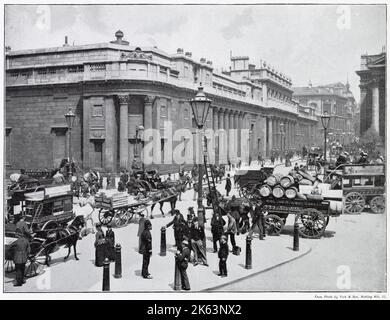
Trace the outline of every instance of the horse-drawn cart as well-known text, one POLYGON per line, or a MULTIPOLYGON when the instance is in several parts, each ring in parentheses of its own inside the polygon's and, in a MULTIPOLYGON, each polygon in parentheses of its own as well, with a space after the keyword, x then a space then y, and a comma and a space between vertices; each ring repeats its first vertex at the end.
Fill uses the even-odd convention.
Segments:
POLYGON ((261 208, 265 215, 266 231, 268 235, 279 235, 284 227, 287 218, 289 214, 294 214, 296 223, 299 225, 299 233, 302 237, 311 238, 320 238, 324 233, 329 220, 329 218, 332 213, 329 209, 330 202, 325 200, 315 199, 306 200, 297 198, 293 199, 277 199, 273 197, 269 197, 267 198, 263 198, 260 203, 261 208))
POLYGON ((142 198, 129 195, 127 192, 123 192, 105 193, 101 192, 95 196, 95 206, 99 211, 98 216, 99 220, 103 225, 107 225, 113 223, 117 227, 122 227, 128 224, 131 219, 133 218, 134 214, 138 214, 142 213, 147 215, 147 206, 148 198, 142 198))

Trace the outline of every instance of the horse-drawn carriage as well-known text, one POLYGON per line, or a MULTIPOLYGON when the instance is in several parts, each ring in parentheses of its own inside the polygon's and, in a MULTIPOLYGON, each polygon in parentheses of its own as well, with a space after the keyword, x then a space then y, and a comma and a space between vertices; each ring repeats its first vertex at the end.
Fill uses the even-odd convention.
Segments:
POLYGON ((82 216, 76 217, 73 211, 73 197, 70 185, 66 185, 52 186, 41 186, 32 190, 18 190, 13 193, 13 203, 19 203, 17 212, 12 216, 8 216, 8 222, 5 226, 5 257, 4 268, 6 272, 11 272, 15 269, 12 260, 13 256, 12 247, 12 243, 16 241, 20 234, 16 229, 15 219, 18 215, 24 217, 29 230, 25 235, 28 239, 30 244, 30 252, 26 266, 25 273, 26 277, 31 277, 39 274, 42 270, 44 264, 49 264, 50 258, 49 254, 53 252, 61 245, 69 245, 68 257, 70 252, 70 246, 74 247, 76 260, 77 258, 75 244, 79 236, 80 228, 84 226, 85 222, 82 216), (71 222, 70 226, 67 225, 71 222))
POLYGON ((368 204, 371 209, 374 213, 381 213, 385 212, 385 168, 384 164, 344 164, 327 174, 327 179, 331 185, 330 189, 333 190, 341 189, 342 191, 344 213, 351 214, 360 214, 368 204))

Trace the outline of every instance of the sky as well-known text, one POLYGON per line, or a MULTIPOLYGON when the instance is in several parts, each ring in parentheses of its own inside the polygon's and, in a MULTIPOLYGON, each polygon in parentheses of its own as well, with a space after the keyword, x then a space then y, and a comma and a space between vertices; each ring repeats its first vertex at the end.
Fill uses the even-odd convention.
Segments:
POLYGON ((360 55, 365 54, 378 54, 386 44, 386 9, 384 5, 345 5, 341 6, 327 5, 110 5, 56 5, 52 6, 36 5, 6 5, 5 18, 5 44, 15 50, 62 46, 65 36, 68 36, 68 43, 77 45, 107 42, 115 39, 114 34, 119 29, 124 32, 124 39, 139 47, 155 46, 168 53, 176 53, 177 48, 183 48, 185 52, 190 50, 194 59, 205 58, 212 61, 215 69, 228 69, 230 54, 249 56, 252 63, 259 66, 261 58, 283 73, 292 78, 293 86, 307 86, 310 80, 314 86, 337 82, 346 82, 347 76, 357 102, 360 96, 359 79, 355 71, 360 69, 360 55))

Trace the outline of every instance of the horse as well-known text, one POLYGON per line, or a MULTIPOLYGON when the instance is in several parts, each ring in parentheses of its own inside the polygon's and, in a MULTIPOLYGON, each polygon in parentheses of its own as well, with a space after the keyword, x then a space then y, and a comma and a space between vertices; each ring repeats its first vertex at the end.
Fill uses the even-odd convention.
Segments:
POLYGON ((159 202, 158 198, 156 198, 156 202, 153 203, 151 207, 151 219, 153 219, 153 215, 152 215, 154 207, 158 202, 160 205, 160 210, 164 218, 165 214, 163 210, 162 210, 164 203, 169 202, 171 206, 171 213, 173 216, 173 210, 175 209, 178 198, 178 196, 180 192, 181 184, 175 184, 172 182, 163 182, 162 185, 166 187, 159 192, 159 197, 163 198, 159 202))
POLYGON ((49 268, 51 259, 50 254, 54 252, 55 248, 58 246, 64 246, 68 248, 68 254, 64 257, 64 261, 68 259, 71 251, 71 247, 73 247, 74 251, 75 260, 79 260, 76 249, 77 242, 80 238, 80 233, 81 229, 85 226, 85 220, 83 216, 80 215, 75 217, 75 218, 68 226, 50 230, 46 231, 42 230, 37 232, 36 236, 46 237, 46 239, 43 244, 45 248, 44 252, 45 256, 45 263, 49 268))

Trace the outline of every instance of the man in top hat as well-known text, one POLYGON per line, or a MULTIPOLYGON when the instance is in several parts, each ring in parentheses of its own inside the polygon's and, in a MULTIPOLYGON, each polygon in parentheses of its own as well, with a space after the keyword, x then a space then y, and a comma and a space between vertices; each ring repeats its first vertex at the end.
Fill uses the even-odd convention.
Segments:
POLYGON ((107 225, 107 229, 105 237, 107 245, 107 258, 112 261, 115 261, 115 234, 113 230, 112 231, 112 227, 109 223, 109 225, 107 225))
POLYGON ((203 245, 203 240, 205 236, 204 229, 204 228, 199 225, 198 217, 194 217, 193 221, 193 225, 191 227, 190 231, 191 245, 192 249, 194 252, 194 266, 198 265, 199 261, 201 261, 203 265, 208 266, 206 257, 206 253, 205 249, 203 245))
POLYGON ((29 242, 26 238, 24 233, 20 229, 16 228, 16 234, 20 237, 14 242, 13 242, 10 248, 11 252, 13 252, 13 261, 15 265, 16 277, 16 282, 13 286, 22 286, 25 282, 24 277, 25 269, 25 265, 27 261, 28 256, 30 253, 30 246, 29 242))
POLYGON ((144 230, 141 235, 141 243, 140 252, 143 256, 142 271, 142 277, 145 279, 152 279, 152 277, 149 272, 148 268, 150 261, 150 257, 152 254, 152 238, 150 230, 152 229, 152 225, 150 221, 151 220, 146 219, 144 223, 144 230))
POLYGON ((181 285, 183 290, 190 290, 190 285, 187 273, 186 271, 188 267, 188 263, 190 259, 190 253, 189 244, 188 240, 183 240, 176 254, 176 257, 180 274, 181 278, 181 285))

